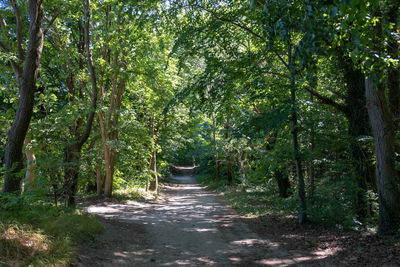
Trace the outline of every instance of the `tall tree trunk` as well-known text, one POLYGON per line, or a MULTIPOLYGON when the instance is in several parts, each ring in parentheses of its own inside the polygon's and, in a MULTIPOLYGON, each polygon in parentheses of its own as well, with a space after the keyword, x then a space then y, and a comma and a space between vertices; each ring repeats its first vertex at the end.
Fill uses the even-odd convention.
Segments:
POLYGON ((216 138, 216 122, 214 113, 212 113, 213 125, 213 140, 214 144, 215 162, 215 180, 218 181, 219 179, 219 163, 218 150, 218 146, 216 138))
MULTIPOLYGON (((9 132, 4 155, 6 172, 4 182, 3 192, 12 192, 20 190, 20 183, 21 177, 20 172, 23 167, 23 157, 22 153, 24 140, 29 126, 32 115, 34 103, 34 93, 36 89, 36 83, 41 54, 42 54, 43 42, 42 17, 43 17, 42 0, 29 0, 29 14, 30 22, 28 48, 25 57, 22 73, 19 73, 19 68, 15 68, 19 87, 19 92, 20 96, 16 113, 13 123, 9 132)), ((21 34, 18 30, 16 34, 21 34)))
POLYGON ((245 163, 244 158, 245 154, 243 150, 241 150, 240 152, 239 150, 238 156, 239 166, 239 170, 240 174, 241 182, 243 185, 246 184, 246 178, 245 163))
MULTIPOLYGON (((400 76, 400 70, 398 66, 390 66, 388 70, 388 78, 389 100, 389 104, 390 110, 394 118, 396 118, 395 125, 395 130, 399 131, 400 129, 400 76)), ((399 57, 399 44, 396 35, 389 35, 389 39, 387 43, 387 49, 390 56, 394 59, 399 57)), ((397 28, 399 24, 398 17, 399 10, 398 6, 398 1, 392 1, 397 5, 387 9, 389 10, 386 15, 389 23, 393 23, 397 28)), ((397 153, 400 153, 399 148, 400 147, 396 147, 397 153)))
POLYGON ((370 159, 372 156, 367 147, 360 143, 359 139, 364 136, 371 136, 371 130, 366 105, 366 101, 364 96, 365 86, 364 76, 360 69, 354 67, 354 65, 350 58, 339 55, 339 63, 343 71, 343 76, 347 86, 344 114, 348 121, 348 132, 350 139, 350 148, 353 160, 353 165, 357 173, 357 180, 358 188, 357 197, 355 205, 357 216, 360 221, 364 221, 368 214, 368 205, 366 197, 366 193, 369 188, 375 188, 374 169, 370 159))
MULTIPOLYGON (((98 112, 98 117, 101 133, 106 175, 104 185, 104 194, 107 198, 112 196, 113 177, 115 170, 115 164, 117 153, 117 149, 114 145, 109 145, 110 141, 113 144, 118 140, 118 127, 119 111, 121 107, 122 100, 122 96, 125 90, 125 86, 126 86, 124 78, 117 69, 111 79, 112 87, 110 98, 110 105, 106 113, 100 109, 98 112)), ((112 67, 117 68, 118 66, 125 70, 126 66, 123 55, 119 62, 119 53, 115 53, 113 58, 112 67)), ((100 83, 101 105, 104 108, 105 91, 103 85, 104 76, 102 74, 102 79, 100 83)), ((104 51, 103 57, 104 59, 106 54, 104 51)), ((108 53, 112 53, 110 49, 108 53)))
POLYGON ((99 110, 98 113, 98 118, 102 140, 103 151, 105 166, 105 171, 106 175, 104 183, 104 196, 107 197, 111 197, 112 195, 113 171, 112 159, 111 150, 107 142, 108 141, 107 134, 107 129, 104 120, 103 114, 101 110, 99 110))
POLYGON ((294 68, 292 60, 292 47, 289 43, 288 48, 288 53, 290 77, 289 76, 290 81, 291 103, 292 107, 291 108, 292 135, 293 143, 293 157, 296 163, 296 169, 298 181, 298 186, 299 208, 299 223, 302 224, 306 222, 307 218, 305 192, 304 180, 300 155, 300 150, 298 140, 297 112, 296 95, 296 87, 294 75, 294 68))
MULTIPOLYGON (((389 107, 392 115, 394 119, 394 129, 398 134, 400 131, 400 70, 398 65, 393 64, 388 68, 387 77, 388 95, 389 103, 389 107)), ((394 29, 398 29, 399 25, 399 7, 399 1, 391 1, 393 2, 391 7, 387 9, 387 14, 384 16, 387 17, 388 23, 395 25, 394 29)), ((388 53, 392 59, 399 59, 399 46, 398 37, 390 33, 387 43, 387 49, 388 53)), ((395 142, 396 161, 400 162, 400 142, 395 142)), ((397 169, 397 176, 400 176, 400 171, 397 169)))
POLYGON ((225 155, 227 171, 227 176, 229 184, 231 184, 233 181, 233 175, 231 158, 230 149, 228 141, 229 141, 229 137, 230 123, 231 111, 229 110, 227 114, 227 117, 225 125, 225 138, 227 146, 225 150, 225 155))
POLYGON ((105 162, 106 176, 104 186, 104 196, 107 197, 111 197, 112 195, 113 176, 114 172, 114 167, 112 163, 112 157, 110 157, 110 153, 109 151, 104 153, 105 157, 105 162))
POLYGON ((153 149, 150 161, 150 169, 152 172, 153 179, 150 183, 149 190, 157 192, 158 188, 158 179, 157 170, 156 151, 154 150, 153 149))
POLYGON ((67 203, 68 206, 73 207, 75 206, 75 196, 77 189, 77 183, 79 174, 77 166, 79 166, 80 157, 80 153, 78 153, 79 148, 76 146, 70 145, 72 146, 68 146, 65 150, 65 160, 68 164, 66 167, 64 177, 64 189, 67 196, 68 196, 67 203))
POLYGON ((399 179, 395 167, 395 133, 393 121, 385 95, 385 88, 379 84, 377 90, 374 90, 373 80, 366 78, 365 83, 365 92, 368 112, 374 135, 376 159, 376 175, 379 204, 379 220, 378 231, 382 234, 392 234, 400 228, 400 198, 399 179))
POLYGON ((157 165, 156 158, 155 129, 155 114, 152 114, 151 118, 150 119, 149 128, 150 136, 153 140, 153 141, 149 166, 150 171, 153 178, 150 182, 148 179, 148 189, 157 192, 158 186, 158 179, 156 165, 157 165))
POLYGON ((80 122, 78 122, 75 130, 74 130, 77 140, 70 145, 65 150, 66 156, 65 161, 67 165, 65 172, 64 190, 65 190, 68 196, 68 201, 67 199, 68 206, 73 207, 75 206, 75 196, 78 187, 79 165, 81 155, 80 154, 83 146, 88 139, 92 128, 94 117, 96 113, 98 88, 97 87, 97 81, 95 69, 93 65, 90 43, 89 27, 90 23, 90 0, 86 0, 84 7, 84 11, 85 21, 83 29, 84 40, 84 44, 81 44, 82 48, 84 46, 86 50, 86 58, 92 87, 91 96, 91 108, 88 115, 85 127, 81 135, 77 134, 80 122))
MULTIPOLYGON (((310 198, 312 198, 314 194, 315 186, 315 172, 313 159, 314 155, 313 155, 315 148, 315 139, 314 135, 315 135, 314 127, 311 127, 310 140, 310 144, 311 160, 309 160, 307 168, 308 170, 309 186, 309 190, 308 194, 310 198)), ((311 93, 310 98, 310 100, 313 104, 314 102, 313 96, 311 93)))

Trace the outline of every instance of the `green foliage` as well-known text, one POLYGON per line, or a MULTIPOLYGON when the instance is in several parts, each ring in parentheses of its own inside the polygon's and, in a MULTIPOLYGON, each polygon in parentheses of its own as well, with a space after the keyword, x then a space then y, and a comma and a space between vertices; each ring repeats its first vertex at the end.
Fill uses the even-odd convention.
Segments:
POLYGON ((32 197, 23 195, 17 196, 10 194, 1 194, 0 205, 0 261, 5 264, 13 265, 34 266, 50 265, 65 266, 69 266, 74 260, 76 253, 76 245, 87 242, 93 241, 97 236, 103 230, 102 226, 95 217, 86 213, 76 210, 53 206, 39 200, 33 201, 32 197))
MULTIPOLYGON (((97 112, 110 115, 105 138, 101 133, 101 128, 96 118, 88 140, 72 161, 66 160, 66 150, 76 144, 84 130, 90 111, 91 87, 83 41, 83 10, 81 1, 57 1, 44 2, 46 18, 55 18, 52 25, 44 23, 46 34, 35 96, 34 112, 29 132, 33 140, 26 147, 36 156, 35 181, 22 196, 0 194, 2 208, 23 223, 28 232, 42 229, 39 235, 60 236, 61 247, 70 247, 72 242, 91 239, 90 229, 85 229, 85 222, 94 219, 67 209, 49 206, 54 192, 63 193, 67 169, 79 170, 78 189, 80 195, 94 193, 97 173, 105 174, 104 147, 115 153, 113 188, 117 199, 144 200, 155 196, 142 191, 148 181, 155 179, 149 165, 152 152, 157 151, 157 174, 163 179, 169 179, 169 165, 194 165, 211 190, 224 193, 225 199, 242 213, 256 216, 268 213, 294 215, 297 199, 296 190, 297 180, 292 148, 292 127, 289 122, 291 110, 298 114, 299 154, 304 167, 309 217, 315 222, 348 228, 357 225, 357 197, 361 194, 369 206, 363 225, 375 224, 378 207, 375 185, 370 181, 362 190, 358 182, 364 178, 357 168, 357 161, 352 152, 355 146, 361 147, 364 166, 374 161, 373 142, 369 130, 360 136, 350 135, 350 119, 353 113, 350 100, 364 100, 364 93, 350 94, 351 82, 345 78, 347 72, 355 71, 381 81, 399 67, 399 56, 389 52, 388 43, 397 43, 400 37, 395 25, 388 16, 391 10, 399 10, 389 1, 263 1, 252 0, 245 4, 241 1, 92 1, 90 35, 92 55, 101 92, 97 112), (289 178, 288 198, 278 198, 277 170, 289 178), (124 91, 115 96, 115 83, 124 80, 124 91), (233 184, 227 183, 228 161, 232 166, 233 184), (56 222, 54 228, 43 226, 50 217, 56 222), (291 102, 289 88, 295 91, 298 100, 291 102), (219 181, 214 180, 218 157, 219 181), (72 232, 66 225, 76 225, 77 232, 72 232), (114 106, 118 97, 121 106, 114 106)), ((0 85, 0 162, 3 166, 4 147, 18 102, 18 88, 10 61, 16 59, 15 17, 9 4, 3 1, 0 7, 0 14, 8 26, 0 26, 0 37, 11 50, 1 48, 0 85)), ((24 19, 23 38, 25 44, 28 28, 24 19)), ((4 175, 0 168, 0 187, 4 175)))
POLYGON ((332 226, 339 226, 346 229, 357 226, 357 221, 354 204, 356 201, 356 196, 359 190, 354 176, 349 175, 343 179, 338 179, 332 174, 334 176, 327 176, 322 180, 318 182, 321 183, 316 186, 316 190, 313 197, 310 201, 308 212, 312 220, 321 224, 332 226))
POLYGON ((120 201, 132 200, 140 202, 143 202, 152 200, 156 199, 157 195, 155 192, 145 191, 145 188, 141 185, 134 185, 136 186, 131 185, 131 186, 119 189, 118 189, 114 192, 113 197, 114 198, 120 201))
POLYGON ((236 210, 241 214, 250 217, 262 216, 267 214, 274 215, 295 215, 297 207, 296 205, 297 201, 296 197, 292 197, 285 199, 279 198, 277 195, 273 184, 268 184, 252 185, 243 187, 243 185, 236 185, 232 186, 228 185, 226 181, 217 182, 212 179, 206 179, 201 181, 206 187, 208 189, 222 194, 223 198, 227 203, 230 206, 236 210))

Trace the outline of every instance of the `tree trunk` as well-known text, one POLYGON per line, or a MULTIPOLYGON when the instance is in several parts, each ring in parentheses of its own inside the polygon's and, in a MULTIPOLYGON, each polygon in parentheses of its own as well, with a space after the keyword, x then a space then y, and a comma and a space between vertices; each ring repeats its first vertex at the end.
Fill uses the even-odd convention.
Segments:
MULTIPOLYGON (((309 188, 309 192, 308 194, 310 198, 312 198, 314 194, 315 186, 315 172, 313 158, 314 158, 315 140, 314 136, 315 134, 314 128, 312 125, 311 129, 310 138, 310 144, 311 160, 308 161, 308 168, 309 188)), ((313 104, 314 102, 313 95, 310 95, 310 100, 313 104)))
MULTIPOLYGON (((315 188, 315 170, 313 160, 311 159, 308 163, 308 170, 309 186, 309 190, 308 194, 310 198, 312 198, 314 194, 315 188)), ((313 135, 311 135, 310 138, 310 142, 311 148, 310 146, 311 153, 313 153, 315 146, 315 140, 313 135)))
POLYGON ((214 144, 215 162, 215 180, 218 181, 219 179, 219 163, 218 150, 218 146, 216 138, 216 122, 214 113, 212 113, 213 125, 213 140, 214 144))
MULTIPOLYGON (((396 118, 395 125, 395 130, 400 130, 400 120, 397 119, 400 117, 400 71, 398 66, 391 65, 388 70, 388 76, 387 81, 388 79, 389 99, 389 104, 390 110, 394 118, 396 118)), ((387 49, 390 57, 394 59, 399 57, 399 44, 397 38, 399 38, 394 35, 390 35, 387 44, 387 49)), ((388 8, 388 11, 386 15, 389 23, 393 23, 397 28, 399 24, 398 17, 398 7, 388 8)), ((400 153, 399 149, 400 148, 396 147, 397 151, 395 152, 400 153)))
MULTIPOLYGON (((68 206, 73 207, 75 206, 75 195, 77 191, 78 185, 80 154, 84 143, 88 140, 92 127, 97 105, 97 96, 98 92, 95 69, 93 65, 90 44, 89 32, 90 16, 90 0, 86 0, 84 5, 85 21, 83 29, 83 43, 78 44, 78 50, 86 49, 86 58, 91 81, 92 90, 91 101, 91 109, 88 115, 85 127, 81 135, 78 134, 78 129, 83 119, 78 119, 76 128, 71 130, 77 139, 65 149, 66 153, 65 161, 66 165, 64 187, 68 197, 68 206)), ((69 83, 71 92, 75 92, 72 77, 69 83)), ((76 97, 73 94, 72 97, 76 97)))
POLYGON ((158 188, 158 178, 156 164, 157 166, 156 157, 156 152, 157 151, 153 150, 152 155, 150 161, 150 169, 152 172, 153 179, 150 183, 149 190, 157 192, 158 188))
POLYGON ((103 113, 100 109, 98 112, 98 118, 102 140, 103 151, 106 175, 104 183, 104 196, 107 197, 111 197, 112 195, 113 172, 113 168, 111 152, 108 144, 107 143, 107 131, 106 126, 104 120, 103 113))
POLYGON ((243 185, 246 184, 246 177, 245 166, 244 157, 245 155, 243 150, 242 150, 238 153, 239 169, 240 174, 241 182, 243 185))
POLYGON ((112 195, 112 191, 113 177, 114 169, 111 163, 111 160, 109 152, 106 152, 104 153, 105 157, 105 161, 106 177, 104 185, 104 196, 107 197, 111 197, 112 195))
POLYGON ((79 148, 75 146, 68 146, 65 150, 65 160, 68 164, 65 169, 64 182, 64 187, 65 193, 68 197, 67 201, 67 205, 70 207, 74 207, 75 205, 75 195, 77 190, 77 186, 78 178, 79 174, 77 166, 79 166, 80 154, 81 153, 78 153, 79 148))
POLYGON ((226 144, 227 146, 225 151, 225 155, 227 170, 227 176, 229 184, 232 184, 233 180, 232 162, 231 161, 230 149, 228 141, 229 141, 229 137, 230 121, 231 112, 229 109, 227 116, 225 127, 225 136, 226 144))
POLYGON ((156 153, 155 134, 155 114, 152 114, 151 119, 150 117, 149 130, 150 136, 153 140, 151 155, 149 165, 149 167, 153 180, 150 181, 149 178, 146 188, 147 188, 152 191, 156 191, 157 193, 158 185, 158 181, 156 165, 157 165, 156 160, 156 153))
POLYGON ((298 140, 297 112, 296 97, 296 86, 294 78, 294 68, 292 60, 292 48, 289 43, 288 49, 288 53, 290 74, 290 81, 291 103, 292 106, 291 111, 292 132, 293 146, 293 157, 296 163, 296 169, 298 181, 298 186, 299 208, 299 223, 302 224, 307 221, 306 205, 305 196, 305 190, 303 173, 300 155, 300 150, 298 140))
POLYGON ((29 0, 29 12, 30 22, 28 47, 24 62, 22 73, 15 73, 18 78, 20 96, 15 118, 9 132, 4 155, 6 172, 4 182, 4 192, 12 192, 20 190, 21 171, 23 167, 23 157, 22 153, 24 140, 29 126, 33 110, 34 102, 34 93, 36 89, 36 83, 41 54, 42 54, 43 42, 42 17, 43 16, 42 1, 29 0))
POLYGON ((400 200, 399 179, 395 167, 395 135, 393 119, 390 113, 385 94, 385 88, 382 86, 378 86, 378 91, 374 90, 374 86, 371 79, 366 78, 365 83, 365 92, 368 112, 374 135, 376 159, 376 175, 379 204, 379 219, 378 230, 380 234, 392 234, 400 228, 400 200))
POLYGON ((366 105, 366 101, 364 96, 365 86, 364 76, 360 69, 354 67, 354 65, 350 58, 339 55, 339 63, 343 71, 343 76, 347 86, 344 114, 348 121, 348 132, 350 139, 350 148, 353 160, 352 163, 358 175, 357 176, 358 191, 355 205, 357 216, 360 221, 364 221, 368 214, 368 202, 366 198, 366 193, 369 188, 376 188, 376 185, 374 177, 374 168, 371 162, 372 155, 369 152, 367 147, 360 143, 359 139, 364 136, 371 136, 371 130, 366 105))

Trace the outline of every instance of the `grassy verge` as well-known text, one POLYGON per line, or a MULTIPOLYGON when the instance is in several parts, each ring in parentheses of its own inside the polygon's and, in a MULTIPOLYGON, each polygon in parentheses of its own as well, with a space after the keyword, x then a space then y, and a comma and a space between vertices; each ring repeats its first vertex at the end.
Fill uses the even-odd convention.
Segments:
POLYGON ((128 187, 119 189, 114 192, 112 197, 118 200, 134 200, 139 202, 143 202, 151 200, 155 200, 157 198, 157 194, 155 192, 151 191, 146 191, 144 187, 136 186, 131 186, 133 187, 128 187))
POLYGON ((297 207, 297 200, 295 197, 291 197, 284 199, 279 197, 271 185, 228 185, 226 181, 220 181, 218 182, 211 179, 203 178, 200 177, 200 182, 208 189, 222 195, 224 201, 230 206, 242 215, 249 217, 253 217, 262 216, 267 214, 274 215, 283 215, 285 216, 296 215, 297 207))
POLYGON ((155 192, 151 191, 146 191, 144 187, 138 186, 131 186, 127 187, 121 188, 114 190, 111 198, 100 196, 100 197, 96 194, 86 194, 78 196, 78 203, 80 206, 84 206, 102 203, 125 203, 129 200, 140 202, 145 202, 152 201, 156 200, 158 196, 155 192))
MULTIPOLYGON (((265 215, 298 217, 298 197, 296 193, 292 193, 288 198, 282 198, 278 196, 276 184, 267 181, 263 184, 233 185, 228 185, 226 181, 221 181, 217 182, 207 177, 199 177, 199 181, 205 185, 210 190, 219 193, 223 196, 224 201, 242 215, 249 217, 261 217, 265 215)), ((376 217, 372 216, 362 224, 356 220, 356 214, 351 202, 352 200, 343 188, 336 186, 326 187, 320 186, 316 190, 312 198, 307 199, 307 208, 308 218, 312 223, 342 229, 352 229, 356 230, 374 232, 376 224, 376 217), (336 197, 341 196, 342 200, 336 197)))
POLYGON ((69 266, 74 260, 76 256, 76 246, 82 243, 95 240, 96 236, 103 230, 102 225, 97 221, 95 217, 81 211, 62 207, 57 207, 38 201, 28 204, 23 201, 21 197, 17 196, 7 196, 7 202, 3 196, 0 208, 0 266, 69 266))

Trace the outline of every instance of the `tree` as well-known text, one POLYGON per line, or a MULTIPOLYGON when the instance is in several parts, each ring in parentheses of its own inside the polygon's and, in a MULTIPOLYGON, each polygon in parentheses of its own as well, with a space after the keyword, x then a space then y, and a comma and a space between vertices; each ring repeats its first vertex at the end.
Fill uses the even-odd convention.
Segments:
POLYGON ((370 14, 378 21, 369 24, 372 34, 373 44, 369 45, 367 52, 379 55, 377 60, 372 60, 367 63, 370 67, 367 73, 369 74, 365 81, 365 93, 367 104, 368 112, 374 135, 376 159, 376 176, 379 200, 379 227, 378 229, 381 234, 392 234, 400 229, 400 176, 396 166, 396 153, 400 153, 398 144, 396 141, 396 132, 399 131, 397 120, 399 120, 398 105, 400 98, 400 91, 399 70, 390 64, 387 70, 388 74, 386 80, 384 77, 385 63, 383 60, 386 54, 390 58, 399 56, 396 43, 390 35, 394 29, 391 23, 398 24, 398 19, 399 5, 398 1, 390 1, 381 6, 378 2, 371 6, 370 14), (387 8, 388 13, 381 12, 381 8, 387 8), (384 14, 389 16, 387 22, 383 18, 384 14), (389 32, 389 37, 384 35, 385 32, 389 32), (385 48, 384 42, 388 44, 385 48))
MULTIPOLYGON (((82 134, 78 137, 78 141, 74 144, 66 149, 66 159, 70 162, 75 160, 79 163, 80 152, 84 143, 86 142, 89 137, 93 123, 95 112, 97 105, 97 99, 98 91, 96 73, 95 68, 93 64, 92 58, 92 54, 90 44, 90 33, 89 29, 90 21, 91 0, 86 0, 84 7, 84 24, 83 28, 84 40, 84 45, 86 52, 86 56, 88 67, 92 90, 91 95, 91 109, 88 115, 86 125, 84 130, 82 134), (74 159, 75 156, 78 159, 74 159)), ((77 189, 78 177, 78 173, 76 169, 69 168, 66 173, 65 186, 67 190, 68 196, 68 203, 71 207, 75 205, 75 194, 77 189)))
MULTIPOLYGON (((10 60, 10 64, 12 65, 19 89, 20 96, 15 118, 8 135, 5 152, 5 167, 7 171, 5 175, 4 188, 3 192, 11 192, 20 190, 20 172, 23 168, 23 159, 22 150, 26 134, 28 130, 32 114, 34 103, 34 95, 36 88, 36 83, 43 45, 43 32, 42 21, 43 17, 42 0, 29 0, 29 21, 28 46, 26 52, 23 49, 23 33, 22 16, 20 12, 20 8, 14 0, 11 0, 10 3, 14 12, 16 20, 17 60, 10 60), (20 65, 23 61, 23 66, 20 65)), ((1 47, 5 53, 11 52, 11 48, 5 43, 1 43, 1 47)), ((1 18, 1 26, 5 27, 5 20, 1 18)), ((9 36, 9 41, 13 38, 9 36)))

